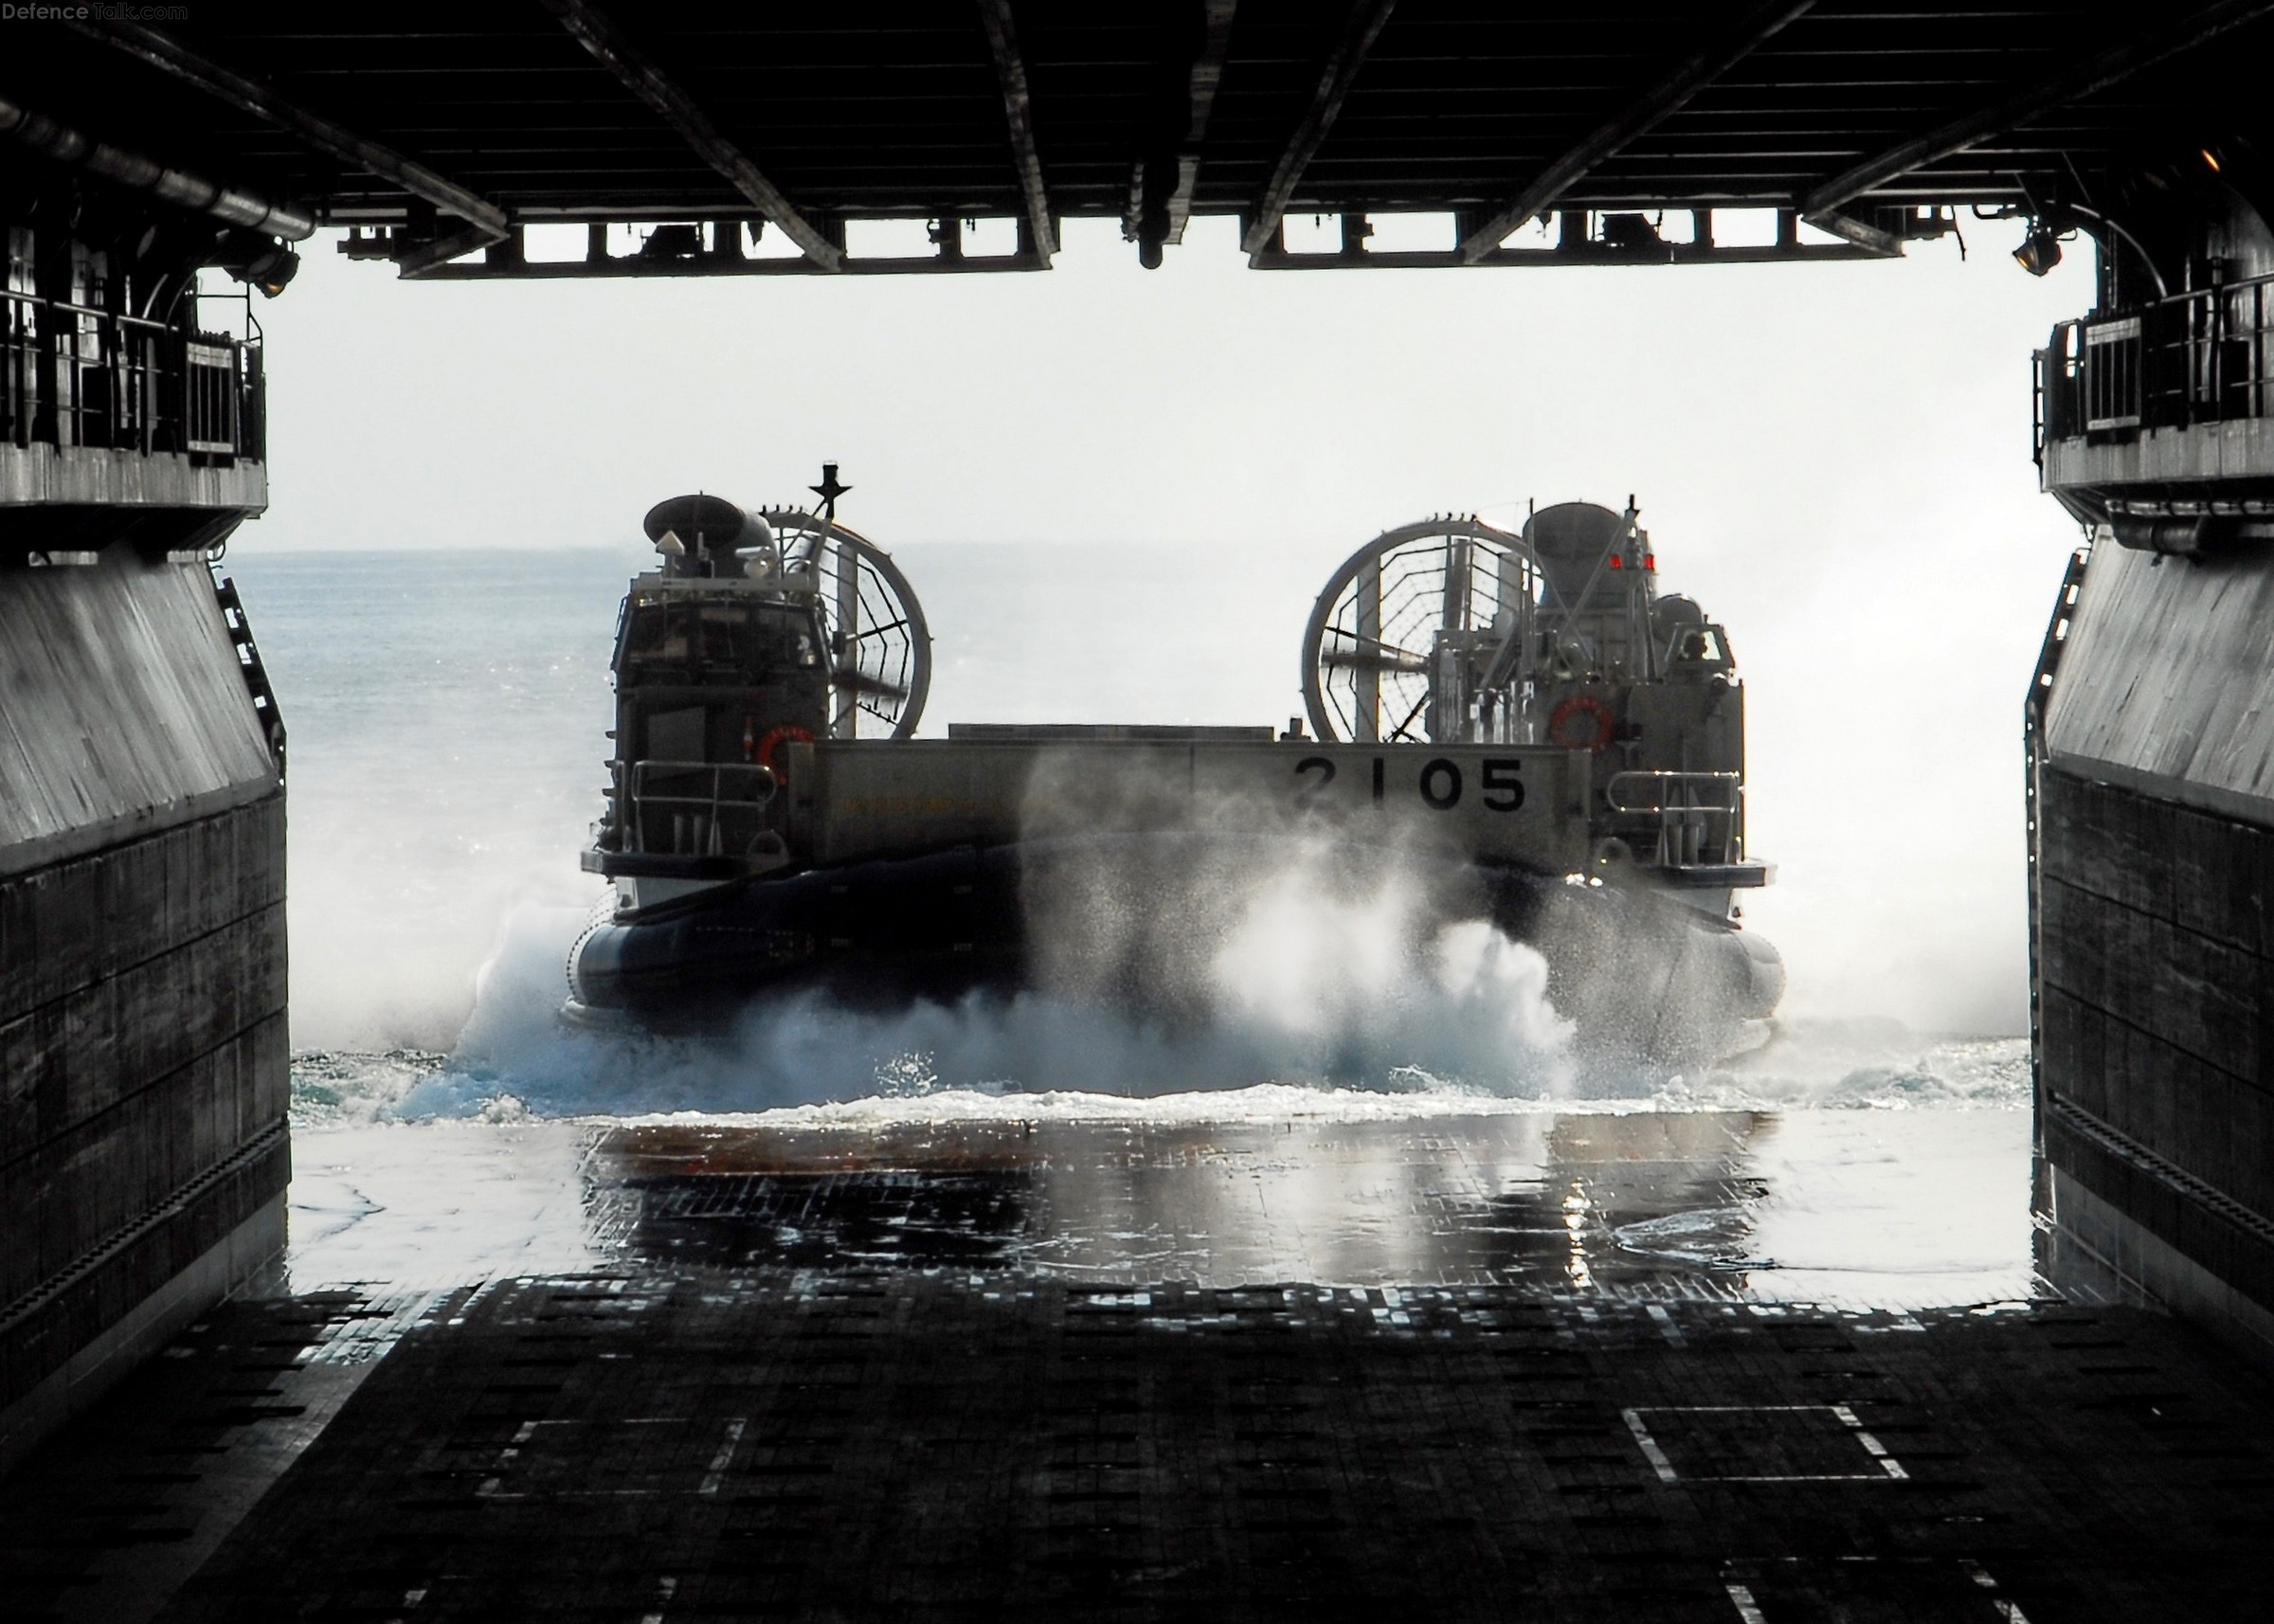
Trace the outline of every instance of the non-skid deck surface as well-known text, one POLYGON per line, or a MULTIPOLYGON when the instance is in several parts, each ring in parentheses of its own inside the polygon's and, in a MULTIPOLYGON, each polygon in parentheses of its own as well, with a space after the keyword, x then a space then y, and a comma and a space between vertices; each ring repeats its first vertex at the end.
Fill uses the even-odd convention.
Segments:
MULTIPOLYGON (((496 1285, 445 1297, 386 1356, 306 1452, 175 1596, 166 1619, 1182 1618, 1389 1617, 1629 1620, 2028 1620, 2257 1617, 2274 1575, 2274 1410, 2259 1383, 2167 1321, 2124 1310, 1838 1315, 1716 1302, 1617 1303, 1491 1288, 1086 1290, 1007 1272, 763 1271, 624 1273, 496 1285)), ((248 1304, 204 1333, 226 1337, 280 1308, 248 1304)), ((250 1415, 204 1418, 252 1429, 280 1423, 250 1415)))

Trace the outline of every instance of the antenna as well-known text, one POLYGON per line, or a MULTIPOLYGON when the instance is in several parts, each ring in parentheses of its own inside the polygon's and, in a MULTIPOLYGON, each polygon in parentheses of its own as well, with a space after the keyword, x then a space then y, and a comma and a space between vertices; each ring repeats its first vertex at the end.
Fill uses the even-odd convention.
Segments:
POLYGON ((839 478, 839 463, 831 461, 823 463, 821 483, 807 487, 821 497, 823 516, 833 522, 836 517, 836 504, 839 496, 850 492, 853 487, 840 483, 839 478))
POLYGON ((833 624, 829 627, 836 702, 830 731, 832 737, 855 737, 858 710, 858 690, 851 677, 857 678, 862 564, 858 535, 837 528, 837 499, 853 488, 839 481, 838 462, 823 463, 821 482, 808 488, 821 498, 822 533, 815 553, 816 569, 834 541, 843 548, 836 584, 833 624))

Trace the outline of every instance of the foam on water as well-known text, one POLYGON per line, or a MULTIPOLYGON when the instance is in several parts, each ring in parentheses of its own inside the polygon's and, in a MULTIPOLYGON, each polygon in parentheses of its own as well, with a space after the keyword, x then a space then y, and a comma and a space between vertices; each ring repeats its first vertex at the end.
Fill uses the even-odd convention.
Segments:
POLYGON ((1572 1065, 1571 1032, 1546 1001, 1544 965, 1531 949, 1473 924, 1443 932, 1417 971, 1368 956, 1360 916, 1318 917, 1301 898, 1267 884, 1250 919, 1215 960, 1223 994, 1213 1020, 1169 1027, 1081 1002, 1034 995, 871 1015, 808 994, 753 1005, 731 1032, 711 1037, 598 1034, 561 1021, 562 957, 585 916, 579 910, 531 904, 515 910, 479 979, 474 1012, 451 1053, 315 1051, 295 1059, 295 1117, 304 1123, 595 1116, 650 1118, 682 1113, 820 1125, 991 1118, 1241 1122, 1304 1116, 1354 1120, 1527 1110, 2014 1109, 2029 1101, 2029 1055, 2025 1039, 1933 1039, 1886 1021, 1787 1026, 1766 1047, 1696 1075, 1615 1074, 1572 1065))
MULTIPOLYGON (((753 1003, 728 1033, 703 1038, 593 1033, 561 1021, 563 955, 584 919, 576 911, 532 905, 515 910, 478 981, 474 1013, 446 1060, 374 1067, 374 1109, 406 1119, 519 1109, 546 1116, 688 1110, 741 1112, 844 1101, 1057 1096, 1128 1100, 1276 1086, 1320 1092, 1551 1098, 1570 1092, 1569 1028, 1547 1004, 1545 964, 1535 951, 1472 923, 1439 931, 1417 955, 1400 959, 1388 948, 1409 924, 1392 886, 1361 899, 1312 896, 1268 878, 1210 963, 1211 1006, 1204 1019, 1149 1021, 1082 998, 1031 993, 917 1005, 893 1014, 856 1013, 810 992, 753 1003)), ((336 1083, 310 1079, 336 1096, 336 1083)))

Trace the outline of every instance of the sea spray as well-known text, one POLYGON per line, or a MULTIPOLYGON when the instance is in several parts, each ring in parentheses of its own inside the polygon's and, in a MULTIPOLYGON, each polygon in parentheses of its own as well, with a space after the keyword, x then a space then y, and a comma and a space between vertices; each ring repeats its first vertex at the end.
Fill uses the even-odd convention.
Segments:
POLYGON ((513 911, 480 973, 475 1009, 452 1054, 308 1052, 296 1058, 296 1114, 308 1122, 473 1116, 525 1110, 543 1115, 753 1112, 832 1102, 897 1117, 912 1114, 1099 1113, 1120 1109, 1227 1115, 1541 1109, 2016 1109, 2029 1101, 2028 1043, 2019 1039, 1935 1038, 1890 1022, 1789 1022, 1767 1047, 1734 1061, 1674 1075, 1576 1070, 1571 1034, 1545 996, 1545 967, 1538 953, 1476 921, 1439 929, 1416 958, 1378 950, 1404 914, 1393 890, 1337 900, 1281 876, 1260 884, 1209 962, 1217 1013, 1205 1022, 1146 1021, 1106 1006, 1045 993, 916 1006, 888 1015, 847 1010, 815 994, 755 1001, 729 1030, 707 1036, 590 1033, 560 1020, 563 957, 587 916, 582 909, 529 902, 513 911))
POLYGON ((1068 1092, 1135 1098, 1271 1084, 1401 1092, 1426 1087, 1487 1095, 1546 1098, 1564 1086, 1567 1030, 1545 1001, 1546 968, 1536 953, 1473 922, 1444 929, 1421 957, 1399 961, 1381 947, 1381 932, 1407 922, 1394 900, 1345 911, 1340 905, 1265 886, 1208 965, 1214 1005, 1202 1019, 1147 1019, 1122 1007, 1050 992, 970 996, 951 1005, 924 1001, 890 1014, 848 1009, 813 991, 754 1000, 727 1030, 700 1035, 587 1031, 560 1020, 562 958, 585 920, 581 911, 529 904, 513 911, 480 977, 475 1009, 448 1062, 414 1082, 388 1110, 406 1117, 471 1114, 505 1095, 542 1114, 756 1110, 828 1101, 966 1091, 998 1094, 1068 1092), (1291 933, 1315 941, 1342 941, 1351 948, 1286 962, 1272 949, 1291 933))

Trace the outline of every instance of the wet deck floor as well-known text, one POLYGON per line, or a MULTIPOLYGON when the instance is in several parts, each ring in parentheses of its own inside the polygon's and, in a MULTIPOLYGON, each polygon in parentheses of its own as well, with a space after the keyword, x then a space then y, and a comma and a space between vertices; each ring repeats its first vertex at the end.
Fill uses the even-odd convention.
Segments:
POLYGON ((2036 1288, 2030 1258, 2028 1117, 2017 1111, 1430 1111, 1372 1096, 1263 1115, 1242 1095, 1236 1117, 1211 1116, 1208 1096, 1178 1096, 1183 1111, 1134 1106, 1122 1120, 1017 1114, 1014 1100, 973 1117, 923 1118, 920 1105, 867 1109, 849 1119, 827 1109, 753 1120, 381 1127, 300 1134, 296 1141, 293 1279, 302 1287, 450 1285, 496 1276, 647 1262, 718 1266, 1016 1268, 1075 1283, 1307 1281, 1348 1285, 1475 1284, 1890 1308, 1967 1305, 2027 1298, 2036 1288))
POLYGON ((2274 1408, 2262 1382, 2160 1318, 2028 1298, 2026 1204, 2013 1226, 2012 1119, 1737 1112, 1197 1124, 1177 1121, 469 1127, 303 1139, 298 1283, 379 1265, 359 1284, 226 1308, 0 1489, 0 1581, 22 1615, 128 1618, 1314 1617, 1422 1609, 1436 1618, 2048 1620, 2260 1617, 2274 1565, 2274 1408), (396 1200, 442 1182, 458 1204, 396 1200))

